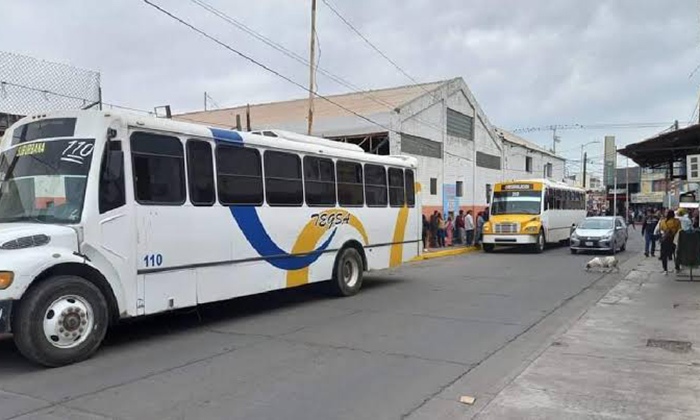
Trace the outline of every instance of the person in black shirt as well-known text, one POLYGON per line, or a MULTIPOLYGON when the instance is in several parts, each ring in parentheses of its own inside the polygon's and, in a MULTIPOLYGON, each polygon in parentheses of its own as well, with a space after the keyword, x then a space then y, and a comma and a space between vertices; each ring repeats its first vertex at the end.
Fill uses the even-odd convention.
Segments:
POLYGON ((656 237, 654 231, 656 227, 659 222, 659 216, 653 210, 649 210, 643 221, 641 233, 645 240, 645 248, 644 253, 647 258, 649 255, 654 256, 655 252, 656 244, 656 237))

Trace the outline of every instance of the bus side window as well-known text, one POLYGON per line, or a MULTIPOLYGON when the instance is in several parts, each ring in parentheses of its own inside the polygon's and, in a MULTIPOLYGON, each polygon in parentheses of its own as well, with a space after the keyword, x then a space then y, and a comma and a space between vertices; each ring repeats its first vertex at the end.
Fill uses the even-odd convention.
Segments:
POLYGON ((261 205, 263 201, 263 190, 262 173, 260 152, 254 148, 224 145, 219 144, 216 148, 216 159, 218 191, 219 200, 222 205, 261 205))
POLYGON ((124 168, 124 161, 121 141, 111 141, 105 150, 100 173, 99 198, 99 213, 101 214, 120 207, 126 204, 125 191, 124 168))
POLYGON ((389 173, 389 198, 390 206, 395 207, 400 207, 404 206, 405 202, 405 193, 404 174, 403 170, 395 168, 389 168, 388 175, 389 173))
POLYGON ((133 164, 135 193, 137 202, 146 205, 182 205, 185 201, 186 193, 185 180, 184 155, 182 143, 177 137, 141 132, 135 132, 131 137, 131 144, 133 164))
POLYGON ((369 207, 386 207, 388 203, 388 192, 386 170, 384 166, 365 164, 364 171, 365 188, 366 202, 369 207))
POLYGON ((305 156, 303 160, 304 170, 304 183, 306 203, 310 206, 334 206, 336 203, 335 174, 334 164, 332 160, 327 158, 320 158, 309 156, 305 156))
POLYGON ((362 206, 364 202, 363 187, 362 165, 358 163, 343 161, 336 162, 338 201, 341 206, 362 206))
POLYGON ((212 148, 209 142, 197 140, 188 140, 186 145, 187 151, 187 166, 190 200, 194 206, 209 206, 213 205, 215 201, 214 180, 214 174, 212 156, 212 148))
POLYGON ((272 205, 289 206, 301 206, 303 202, 303 192, 301 166, 301 161, 298 154, 274 151, 267 151, 264 153, 265 185, 266 199, 268 204, 272 205))
POLYGON ((408 207, 415 207, 415 187, 414 172, 408 168, 405 172, 406 197, 406 200, 408 207))

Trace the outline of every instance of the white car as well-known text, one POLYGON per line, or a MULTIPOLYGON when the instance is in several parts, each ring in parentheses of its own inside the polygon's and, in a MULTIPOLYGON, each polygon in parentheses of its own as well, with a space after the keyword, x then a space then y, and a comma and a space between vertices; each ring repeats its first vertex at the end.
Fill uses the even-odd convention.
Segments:
POLYGON ((575 254, 579 251, 606 251, 612 253, 625 250, 628 237, 628 230, 623 218, 619 217, 606 216, 604 217, 591 217, 587 218, 580 224, 573 229, 570 240, 570 245, 571 253, 575 254))

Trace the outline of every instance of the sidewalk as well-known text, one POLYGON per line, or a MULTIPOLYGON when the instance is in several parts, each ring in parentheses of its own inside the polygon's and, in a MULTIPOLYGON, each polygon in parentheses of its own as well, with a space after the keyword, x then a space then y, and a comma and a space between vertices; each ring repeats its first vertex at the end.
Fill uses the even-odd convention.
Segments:
POLYGON ((595 418, 618 419, 700 419, 700 283, 677 282, 675 275, 662 276, 659 259, 647 257, 619 283, 492 400, 476 418, 483 419, 586 419, 595 418))
MULTIPOLYGON (((481 250, 481 247, 470 246, 457 245, 453 246, 440 248, 429 248, 427 251, 423 251, 420 256, 413 258, 412 261, 419 261, 431 259, 464 254, 481 250)), ((700 277, 700 270, 698 274, 700 277)))

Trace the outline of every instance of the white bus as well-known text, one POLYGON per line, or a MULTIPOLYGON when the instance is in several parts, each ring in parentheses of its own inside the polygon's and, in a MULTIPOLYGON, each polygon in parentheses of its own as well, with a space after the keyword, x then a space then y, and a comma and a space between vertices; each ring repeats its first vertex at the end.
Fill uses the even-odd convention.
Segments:
POLYGON ((532 180, 510 181, 496 184, 492 195, 489 220, 484 226, 483 235, 483 247, 486 252, 492 252, 497 245, 520 246, 528 246, 541 253, 547 243, 556 243, 569 240, 573 226, 578 224, 586 217, 586 195, 585 190, 544 179, 532 180))
POLYGON ((417 256, 421 249, 421 210, 416 178, 416 162, 412 157, 367 155, 360 147, 302 135, 251 134, 164 119, 105 111, 75 111, 25 117, 7 131, 0 146, 0 333, 12 333, 21 354, 42 365, 58 366, 86 359, 100 346, 110 322, 325 280, 335 293, 346 296, 359 292, 364 271, 396 266, 417 256))

